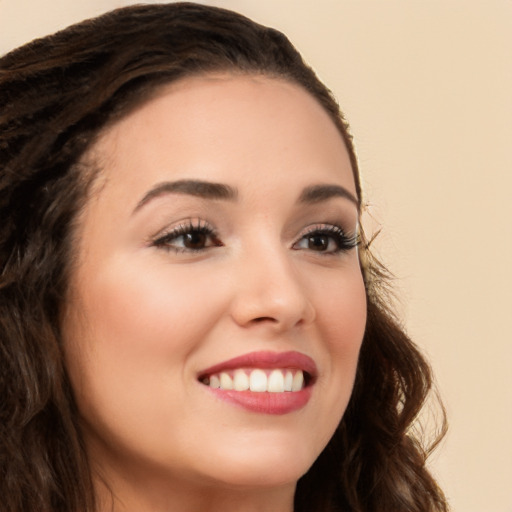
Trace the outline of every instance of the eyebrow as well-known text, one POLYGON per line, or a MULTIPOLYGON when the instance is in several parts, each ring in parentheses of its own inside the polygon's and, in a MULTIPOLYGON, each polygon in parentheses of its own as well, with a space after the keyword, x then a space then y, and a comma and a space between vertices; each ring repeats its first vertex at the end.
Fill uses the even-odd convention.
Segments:
POLYGON ((164 182, 158 184, 146 193, 136 206, 133 213, 137 211, 153 199, 171 193, 185 194, 213 200, 235 200, 238 196, 238 190, 228 185, 216 183, 197 180, 179 180, 172 182, 164 182))
MULTIPOLYGON (((163 182, 156 185, 145 194, 143 198, 139 201, 133 212, 134 214, 145 205, 152 200, 163 195, 174 193, 194 196, 212 200, 226 200, 233 201, 237 199, 238 195, 238 190, 228 185, 198 180, 179 180, 172 182, 163 182)), ((357 198, 345 188, 339 185, 323 184, 319 184, 306 187, 302 192, 298 200, 298 204, 312 204, 324 201, 336 197, 346 198, 359 207, 359 202, 357 198)))
POLYGON ((304 204, 309 204, 324 201, 335 197, 339 197, 347 199, 359 207, 359 201, 354 195, 345 188, 339 185, 321 184, 317 185, 313 185, 305 188, 300 195, 298 202, 304 204))

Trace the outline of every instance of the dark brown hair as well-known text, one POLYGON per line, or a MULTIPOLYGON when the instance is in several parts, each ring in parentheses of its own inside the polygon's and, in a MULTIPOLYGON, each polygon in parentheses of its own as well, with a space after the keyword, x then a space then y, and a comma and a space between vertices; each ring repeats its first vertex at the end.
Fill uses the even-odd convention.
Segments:
MULTIPOLYGON (((75 401, 63 363, 60 328, 60 314, 73 261, 75 222, 86 201, 93 174, 82 158, 104 127, 147 99, 159 86, 187 76, 212 72, 255 73, 287 80, 307 89, 332 117, 348 149, 361 201, 357 163, 348 127, 333 97, 283 34, 230 11, 188 3, 136 6, 120 9, 23 46, 0 58, 0 313, 0 510, 7 512, 91 512, 95 510, 91 471, 81 436, 75 401)), ((307 474, 298 483, 295 502, 296 512, 349 511, 437 512, 448 510, 443 495, 425 466, 428 451, 410 430, 432 386, 430 368, 395 318, 385 288, 386 272, 365 249, 363 269, 368 299, 368 317, 353 394, 346 412, 334 436, 307 474)))

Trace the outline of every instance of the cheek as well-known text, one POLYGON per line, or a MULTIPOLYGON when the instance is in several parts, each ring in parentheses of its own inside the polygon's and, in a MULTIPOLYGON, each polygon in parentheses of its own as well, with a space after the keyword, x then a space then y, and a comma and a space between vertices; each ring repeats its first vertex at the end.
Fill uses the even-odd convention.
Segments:
POLYGON ((146 443, 145 450, 157 457, 159 449, 151 444, 151 439, 162 439, 169 435, 169 425, 175 425, 175 418, 184 410, 191 383, 189 356, 207 337, 218 317, 220 298, 205 276, 173 271, 171 266, 147 265, 132 272, 129 266, 116 261, 98 271, 80 277, 80 296, 70 303, 63 324, 67 364, 80 411, 90 429, 100 437, 106 437, 112 444, 123 443, 124 449, 146 443))
POLYGON ((317 319, 321 334, 329 359, 327 363, 329 380, 332 384, 333 393, 331 405, 336 409, 342 409, 341 415, 350 397, 356 372, 359 354, 365 330, 367 314, 365 285, 359 271, 350 274, 340 283, 333 282, 326 283, 322 291, 322 306, 317 308, 317 319))
POLYGON ((362 275, 360 271, 355 269, 352 273, 347 272, 342 280, 338 281, 334 280, 325 283, 319 295, 322 305, 317 308, 318 322, 322 327, 326 341, 329 346, 329 350, 335 354, 339 353, 340 355, 345 353, 351 357, 355 354, 357 358, 362 341, 366 324, 367 307, 366 302, 366 293, 362 275))
POLYGON ((92 331, 93 343, 104 348, 109 345, 115 350, 138 352, 141 357, 157 356, 161 352, 175 354, 186 352, 192 347, 199 337, 208 332, 210 313, 201 305, 206 303, 215 306, 215 291, 208 286, 208 281, 198 276, 191 282, 188 273, 172 272, 168 269, 148 265, 138 271, 120 264, 113 264, 86 282, 82 289, 80 301, 86 326, 92 331))
POLYGON ((138 404, 147 409, 161 407, 158 401, 162 390, 181 383, 188 369, 188 355, 205 340, 217 317, 216 308, 220 301, 205 279, 200 276, 191 283, 189 274, 171 271, 170 266, 149 265, 133 270, 134 265, 124 265, 122 261, 115 261, 96 272, 89 272, 87 276, 80 276, 80 295, 69 307, 64 326, 69 371, 77 394, 88 408, 115 408, 120 410, 123 404, 138 404))

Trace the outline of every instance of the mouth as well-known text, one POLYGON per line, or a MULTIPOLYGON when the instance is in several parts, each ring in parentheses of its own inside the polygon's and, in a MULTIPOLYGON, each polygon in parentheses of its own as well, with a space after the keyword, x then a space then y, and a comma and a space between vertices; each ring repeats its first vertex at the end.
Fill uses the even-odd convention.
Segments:
POLYGON ((287 352, 279 353, 266 351, 250 353, 218 364, 200 372, 197 380, 217 397, 254 412, 270 414, 285 414, 304 407, 310 399, 312 389, 318 374, 316 365, 310 357, 298 352, 287 352))
POLYGON ((289 392, 298 392, 311 383, 312 380, 309 374, 300 369, 281 369, 277 368, 272 370, 260 368, 239 368, 232 371, 224 371, 219 373, 215 373, 205 376, 200 379, 201 383, 215 389, 242 391, 278 393, 289 392))

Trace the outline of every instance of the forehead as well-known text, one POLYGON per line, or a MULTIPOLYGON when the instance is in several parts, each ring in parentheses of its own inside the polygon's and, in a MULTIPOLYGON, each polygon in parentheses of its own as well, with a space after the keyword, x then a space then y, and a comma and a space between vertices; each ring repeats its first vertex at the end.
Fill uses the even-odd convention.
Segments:
POLYGON ((310 179, 313 171, 334 170, 337 178, 343 178, 344 185, 355 194, 355 185, 347 150, 338 129, 328 114, 315 98, 300 86, 283 80, 256 75, 224 75, 220 74, 186 78, 160 88, 155 95, 105 131, 93 149, 101 163, 103 184, 122 178, 123 182, 132 182, 136 177, 141 187, 148 187, 156 181, 166 179, 171 172, 178 178, 193 178, 195 173, 200 173, 202 179, 229 182, 240 180, 242 185, 257 180, 261 183, 269 170, 275 175, 286 168, 282 178, 290 179, 289 170, 294 169, 294 180, 310 179))

